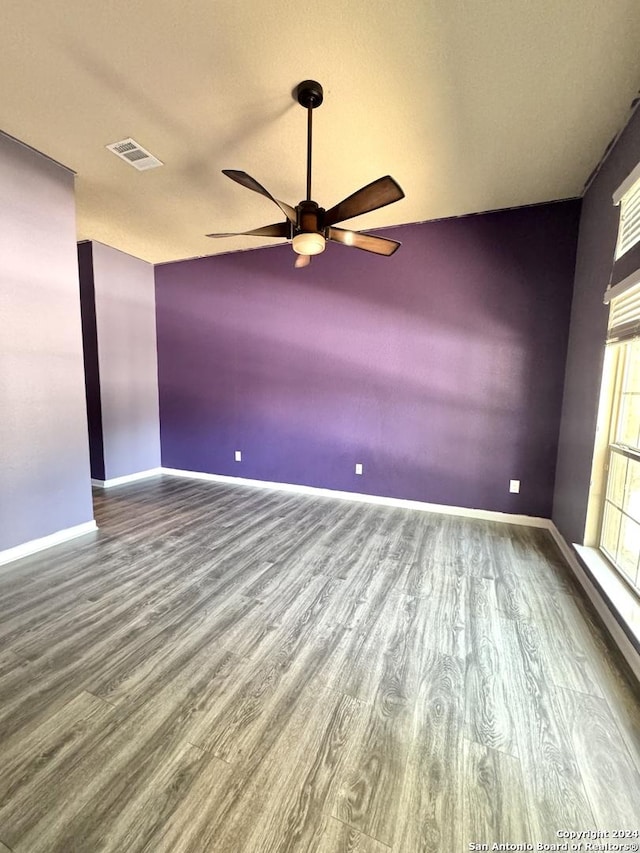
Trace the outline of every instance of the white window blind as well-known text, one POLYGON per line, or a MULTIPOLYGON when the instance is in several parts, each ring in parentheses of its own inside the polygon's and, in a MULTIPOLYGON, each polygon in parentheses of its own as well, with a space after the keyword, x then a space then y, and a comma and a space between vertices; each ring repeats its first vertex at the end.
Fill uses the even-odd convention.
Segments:
POLYGON ((638 181, 625 193, 620 202, 620 217, 618 239, 616 249, 615 258, 618 259, 633 247, 640 239, 640 181, 638 181))
POLYGON ((608 333, 608 342, 626 340, 636 337, 640 337, 640 283, 617 297, 611 300, 608 333))

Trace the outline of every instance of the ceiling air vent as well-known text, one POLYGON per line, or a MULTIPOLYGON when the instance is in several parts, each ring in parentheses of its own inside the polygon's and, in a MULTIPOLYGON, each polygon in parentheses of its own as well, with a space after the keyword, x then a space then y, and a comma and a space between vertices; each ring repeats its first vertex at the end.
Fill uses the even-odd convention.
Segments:
POLYGON ((155 157, 131 138, 129 138, 106 146, 106 148, 139 170, 146 170, 163 165, 162 161, 155 157))

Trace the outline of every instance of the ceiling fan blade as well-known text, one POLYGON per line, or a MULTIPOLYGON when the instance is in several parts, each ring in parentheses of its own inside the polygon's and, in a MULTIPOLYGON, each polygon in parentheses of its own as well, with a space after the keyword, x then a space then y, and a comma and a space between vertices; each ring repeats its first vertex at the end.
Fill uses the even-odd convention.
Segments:
POLYGON ((309 266, 311 262, 311 255, 297 255, 294 265, 295 268, 301 268, 309 266))
POLYGON ((262 185, 244 171, 232 170, 221 170, 225 175, 241 185, 253 191, 266 197, 278 205, 290 222, 296 223, 296 212, 294 208, 272 196, 262 185))
POLYGON ((404 193, 400 186, 392 177, 387 175, 358 190, 326 212, 324 219, 325 225, 328 226, 374 210, 400 200, 404 197, 404 193))
POLYGON ((253 236, 276 237, 282 237, 290 239, 291 235, 291 226, 288 221, 283 223, 278 223, 265 226, 259 228, 244 232, 214 233, 205 235, 205 236, 215 238, 238 236, 253 236))
POLYGON ((329 230, 329 239, 334 241, 366 251, 385 256, 390 256, 400 247, 401 243, 396 241, 365 233, 346 230, 339 228, 331 227, 329 230))

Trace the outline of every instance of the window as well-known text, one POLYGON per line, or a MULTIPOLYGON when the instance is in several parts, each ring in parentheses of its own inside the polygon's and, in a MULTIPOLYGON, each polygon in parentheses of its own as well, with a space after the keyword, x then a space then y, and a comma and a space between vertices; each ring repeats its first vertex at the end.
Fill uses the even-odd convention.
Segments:
MULTIPOLYGON (((640 336, 616 339, 615 325, 610 331, 610 342, 608 346, 613 348, 609 358, 610 369, 613 373, 613 402, 609 438, 607 470, 599 545, 604 554, 636 592, 640 593, 640 336)), ((637 308, 637 319, 640 324, 640 287, 635 287, 634 291, 637 308)), ((612 304, 611 317, 616 318, 616 299, 612 304)), ((628 325, 628 313, 625 318, 628 325)))
MULTIPOLYGON (((598 408, 588 503, 583 543, 575 546, 605 597, 630 635, 640 642, 640 204, 626 209, 636 211, 639 229, 634 237, 623 232, 630 219, 619 225, 618 243, 604 300, 610 307, 600 398, 598 408)), ((622 205, 631 199, 640 203, 640 163, 613 194, 614 205, 622 205)))

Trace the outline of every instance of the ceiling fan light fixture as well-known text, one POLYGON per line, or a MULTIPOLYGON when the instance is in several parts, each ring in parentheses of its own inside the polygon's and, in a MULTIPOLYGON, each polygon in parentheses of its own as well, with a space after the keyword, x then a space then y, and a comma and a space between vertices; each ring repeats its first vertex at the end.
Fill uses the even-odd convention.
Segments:
POLYGON ((325 249, 326 243, 324 236, 316 232, 304 232, 298 234, 293 237, 292 245, 295 252, 300 255, 314 255, 322 253, 325 249))

